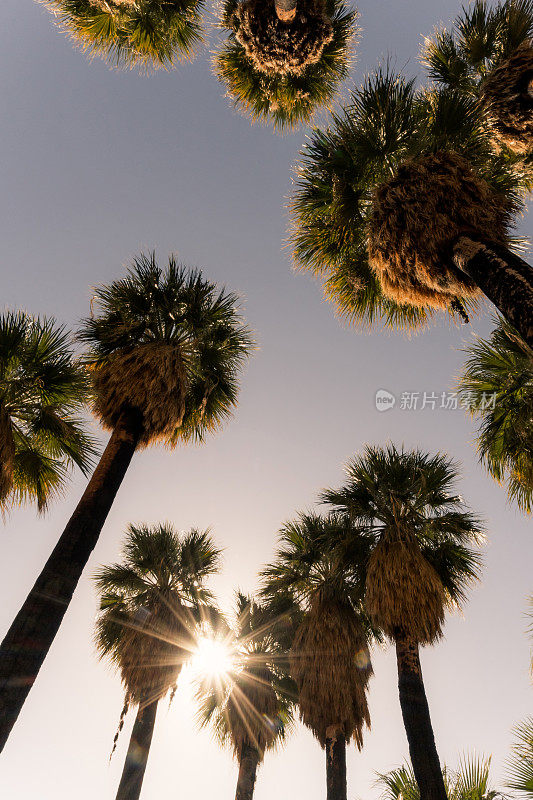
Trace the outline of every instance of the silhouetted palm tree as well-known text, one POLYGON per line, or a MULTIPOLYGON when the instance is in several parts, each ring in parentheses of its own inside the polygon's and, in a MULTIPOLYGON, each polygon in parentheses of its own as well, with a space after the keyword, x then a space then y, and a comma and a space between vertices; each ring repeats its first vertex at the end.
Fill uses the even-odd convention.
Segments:
POLYGON ((96 452, 93 439, 86 434, 78 415, 87 401, 89 384, 86 374, 74 356, 70 335, 52 319, 40 320, 22 312, 5 312, 0 315, 0 509, 4 510, 14 503, 36 502, 39 511, 45 510, 49 501, 63 491, 71 466, 77 465, 85 475, 89 470, 96 452))
POLYGON ((160 442, 171 447, 195 439, 200 441, 219 428, 236 403, 239 374, 253 344, 238 312, 236 295, 219 290, 199 273, 178 265, 172 257, 165 272, 157 266, 154 257, 137 257, 127 277, 97 289, 95 299, 101 313, 86 320, 79 337, 91 347, 85 359, 92 372, 94 414, 112 435, 90 482, 54 550, 0 647, 0 748, 3 746, 58 630, 79 579, 100 534, 106 518, 136 449, 160 442))
POLYGON ((533 352, 510 325, 500 317, 490 337, 486 340, 479 338, 465 349, 468 356, 460 378, 459 387, 463 403, 480 423, 478 432, 477 443, 481 461, 498 482, 506 481, 509 499, 516 501, 520 508, 528 512, 533 509, 533 352))
POLYGON ((192 58, 196 48, 203 38, 201 23, 201 10, 204 0, 40 0, 51 10, 63 29, 68 33, 75 43, 90 54, 100 56, 111 64, 147 70, 172 68, 178 61, 192 58))
POLYGON ((297 685, 301 720, 311 729, 326 753, 327 800, 346 800, 347 792, 346 765, 346 745, 353 739, 358 748, 362 748, 364 726, 371 727, 366 695, 368 681, 373 673, 368 646, 369 631, 362 610, 362 586, 358 571, 337 558, 332 548, 344 534, 346 525, 343 519, 333 515, 327 517, 305 514, 281 528, 279 545, 274 563, 264 569, 265 594, 270 597, 289 592, 303 614, 292 643, 290 658, 291 671, 297 685))
POLYGON ((529 154, 533 148, 533 48, 530 43, 533 36, 533 3, 529 0, 506 0, 490 6, 482 0, 477 0, 461 10, 450 31, 439 27, 426 41, 422 57, 434 81, 479 99, 496 146, 507 148, 518 154, 529 154))
POLYGON ((343 314, 367 321, 381 313, 389 323, 417 324, 436 308, 465 314, 465 307, 474 308, 483 292, 530 344, 533 340, 533 269, 511 251, 510 227, 517 211, 522 207, 521 194, 528 184, 513 155, 495 155, 475 98, 447 89, 418 90, 400 75, 379 71, 364 82, 341 114, 332 116, 329 128, 314 131, 298 166, 297 187, 292 200, 292 246, 297 265, 324 278, 327 292, 343 314))
POLYGON ((414 771, 422 800, 446 800, 446 793, 435 742, 419 657, 419 645, 435 643, 441 636, 446 609, 457 606, 465 599, 467 586, 478 577, 479 556, 471 547, 480 541, 482 530, 479 520, 465 509, 463 502, 456 492, 457 467, 444 454, 431 455, 420 450, 404 451, 390 445, 385 448, 367 446, 361 455, 349 462, 346 468, 346 483, 340 488, 323 492, 323 499, 338 511, 347 515, 352 523, 338 539, 341 561, 359 571, 366 584, 364 605, 372 620, 395 644, 398 668, 400 702, 414 771))
POLYGON ((231 654, 232 667, 227 673, 204 676, 200 682, 197 695, 199 710, 197 718, 201 728, 210 725, 220 745, 230 745, 239 765, 235 800, 253 800, 258 766, 262 763, 266 750, 274 748, 283 740, 292 721, 291 696, 294 692, 283 665, 284 661, 281 644, 276 635, 277 613, 242 593, 237 594, 236 620, 233 631, 223 639, 225 646, 231 654))
POLYGON ((222 0, 220 15, 220 26, 228 35, 214 56, 214 70, 219 80, 227 86, 229 96, 237 107, 248 113, 252 118, 272 122, 275 128, 290 128, 309 120, 315 110, 331 101, 348 72, 350 52, 356 33, 356 12, 348 10, 341 0, 222 0))
POLYGON ((125 700, 115 744, 130 706, 135 704, 138 710, 117 795, 117 800, 139 800, 159 702, 170 691, 174 691, 182 666, 191 658, 199 625, 211 616, 213 597, 205 586, 205 580, 219 569, 220 554, 209 533, 196 530, 181 534, 166 524, 153 526, 129 526, 123 548, 122 562, 99 569, 95 577, 100 599, 100 611, 96 625, 96 643, 101 657, 109 659, 119 672, 125 691, 125 700))

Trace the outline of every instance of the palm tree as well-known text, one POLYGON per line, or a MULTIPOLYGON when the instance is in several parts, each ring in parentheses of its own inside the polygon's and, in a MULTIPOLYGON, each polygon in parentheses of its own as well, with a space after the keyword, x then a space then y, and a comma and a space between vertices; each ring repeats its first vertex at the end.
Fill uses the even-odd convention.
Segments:
POLYGON ((368 647, 369 630, 362 610, 362 586, 357 570, 347 566, 331 552, 332 545, 345 536, 346 523, 336 515, 325 517, 314 514, 303 514, 281 528, 279 545, 274 563, 266 567, 262 574, 265 580, 264 592, 269 598, 288 592, 303 615, 293 638, 290 656, 291 671, 297 685, 300 716, 305 725, 309 727, 326 752, 327 800, 346 800, 347 792, 346 769, 346 745, 353 739, 358 748, 362 749, 364 725, 371 727, 366 695, 368 681, 373 674, 368 647))
POLYGON ((533 717, 528 717, 525 721, 516 726, 514 730, 515 741, 512 746, 512 754, 508 762, 508 787, 519 792, 519 796, 529 800, 533 797, 533 717))
POLYGON ((57 632, 80 577, 96 543, 117 492, 136 450, 161 441, 170 447, 193 440, 202 441, 221 426, 236 403, 240 370, 252 347, 250 334, 238 313, 236 296, 219 289, 196 272, 178 265, 172 256, 164 272, 156 263, 154 257, 138 257, 127 277, 97 289, 95 297, 101 313, 84 321, 79 338, 91 347, 85 359, 92 373, 94 413, 111 436, 97 468, 55 548, 0 647, 0 749, 4 744, 57 632))
POLYGON ((506 148, 518 154, 529 154, 533 148, 533 49, 531 45, 533 34, 533 3, 529 0, 505 0, 489 7, 484 0, 477 0, 461 10, 450 32, 439 27, 426 41, 422 57, 432 79, 437 82, 479 99, 496 146, 506 148))
POLYGON ((96 452, 92 438, 85 433, 82 423, 77 417, 88 399, 88 382, 86 374, 74 356, 70 337, 64 327, 58 325, 54 319, 41 320, 22 312, 5 312, 0 315, 0 508, 3 512, 13 503, 36 502, 39 512, 45 511, 50 500, 63 491, 71 468, 76 465, 87 475, 96 452))
POLYGON ((200 14, 203 0, 41 0, 52 12, 61 26, 79 47, 91 55, 97 55, 113 65, 123 66, 131 68, 139 67, 142 71, 172 68, 178 61, 192 58, 198 45, 203 39, 200 14))
POLYGON ((201 677, 197 694, 199 705, 197 720, 201 727, 211 726, 217 741, 222 745, 230 745, 239 765, 235 800, 253 800, 258 766, 262 763, 266 750, 275 748, 284 738, 292 722, 291 696, 294 692, 285 669, 281 641, 276 634, 278 622, 277 613, 265 605, 259 605, 254 599, 239 592, 237 596, 236 619, 233 632, 222 639, 231 657, 231 668, 225 673, 201 677))
POLYGON ((513 155, 494 155, 476 99, 448 89, 415 90, 413 82, 382 69, 366 80, 340 115, 333 115, 328 128, 314 130, 298 167, 295 193, 291 201, 293 254, 297 265, 326 279, 326 292, 335 298, 340 312, 364 319, 381 312, 389 322, 397 317, 406 323, 423 321, 419 311, 446 310, 464 315, 485 294, 528 342, 533 343, 533 270, 511 250, 510 225, 522 203, 520 194, 528 184, 513 155))
POLYGON ((466 349, 468 356, 458 383, 463 403, 479 422, 477 444, 481 461, 498 482, 507 481, 509 499, 516 500, 519 507, 526 512, 531 512, 533 505, 533 418, 531 410, 533 406, 533 353, 512 327, 503 318, 495 318, 495 329, 487 340, 479 338, 466 349))
POLYGON ((110 660, 119 672, 125 691, 125 701, 115 741, 115 745, 129 707, 136 704, 138 710, 117 795, 117 800, 139 800, 159 702, 169 691, 174 691, 182 667, 190 658, 193 651, 198 626, 211 615, 213 598, 205 586, 205 580, 220 568, 220 553, 207 531, 201 532, 195 529, 183 534, 178 533, 169 523, 151 526, 131 524, 126 531, 122 562, 103 567, 96 573, 95 580, 100 598, 100 610, 96 624, 96 642, 100 657, 110 660))
MULTIPOLYGON (((505 795, 490 786, 490 769, 491 759, 471 756, 461 760, 458 770, 453 770, 443 767, 443 777, 448 800, 495 800, 499 798, 504 799, 505 795)), ((381 800, 420 800, 420 792, 410 765, 405 765, 384 774, 378 773, 377 785, 383 788, 381 800)))
POLYGON ((414 771, 422 800, 447 800, 423 680, 419 654, 420 645, 435 643, 441 636, 446 609, 459 605, 465 600, 467 586, 479 575, 479 556, 471 547, 480 541, 482 530, 480 521, 465 509, 462 499, 456 492, 457 466, 443 454, 431 455, 420 450, 405 451, 389 445, 385 448, 368 446, 346 466, 346 483, 341 488, 326 490, 321 497, 338 512, 346 514, 351 522, 339 542, 341 560, 356 567, 365 583, 365 608, 375 625, 394 642, 397 657, 400 703, 414 771))
POLYGON ((214 56, 214 70, 219 80, 227 86, 229 96, 237 107, 248 113, 252 118, 272 122, 275 128, 292 128, 310 119, 315 109, 330 102, 348 73, 350 51, 356 36, 356 12, 348 9, 341 0, 267 0, 222 0, 219 25, 228 35, 214 56))

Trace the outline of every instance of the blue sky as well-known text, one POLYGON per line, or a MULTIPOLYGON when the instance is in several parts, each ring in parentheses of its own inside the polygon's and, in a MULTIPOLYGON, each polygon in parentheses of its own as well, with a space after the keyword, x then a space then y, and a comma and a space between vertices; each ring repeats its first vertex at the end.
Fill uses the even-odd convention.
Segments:
MULTIPOLYGON (((463 411, 441 409, 376 411, 374 397, 378 388, 395 392, 449 392, 462 363, 461 348, 473 332, 487 334, 491 324, 486 313, 466 328, 444 321, 413 338, 382 332, 360 333, 338 322, 313 279, 293 272, 284 246, 291 172, 306 130, 280 137, 234 112, 210 72, 207 50, 193 64, 149 77, 112 70, 74 50, 43 7, 29 0, 3 0, 0 34, 0 87, 2 126, 0 221, 2 304, 54 316, 73 327, 88 310, 93 286, 120 276, 133 253, 155 248, 161 261, 173 250, 187 264, 201 267, 209 277, 238 292, 260 345, 244 377, 239 409, 224 431, 204 445, 168 452, 156 448, 137 454, 52 650, 0 761, 0 797, 32 800, 88 800, 115 795, 132 721, 128 721, 110 766, 108 759, 123 699, 118 678, 96 659, 91 639, 96 603, 90 576, 99 564, 117 559, 122 533, 129 522, 170 520, 180 529, 209 526, 224 551, 224 570, 212 584, 227 607, 237 586, 252 592, 260 566, 273 555, 278 527, 298 510, 312 507, 320 488, 342 482, 342 465, 366 443, 398 442, 448 452, 462 463, 461 494, 486 519, 489 532, 483 583, 475 590, 463 613, 448 620, 445 641, 423 653, 423 667, 440 756, 453 766, 462 752, 492 753, 494 778, 499 781, 509 746, 511 726, 532 710, 525 597, 531 593, 532 524, 506 503, 505 493, 480 470, 472 444, 474 427, 463 411)), ((143 790, 143 800, 174 796, 233 797, 237 770, 229 753, 219 751, 207 733, 196 732, 190 688, 185 677, 170 711, 162 702, 143 790)), ((438 21, 448 22, 460 8, 455 2, 373 0, 360 5, 363 33, 351 80, 357 82, 384 57, 415 75, 421 39, 438 21)), ((64 499, 41 519, 30 508, 12 513, 2 530, 0 628, 6 630, 78 500, 85 482, 77 475, 64 499)), ((375 653, 370 698, 372 728, 362 753, 349 750, 349 799, 377 797, 374 774, 399 764, 408 753, 397 696, 394 652, 389 648, 375 653)), ((256 800, 324 797, 324 755, 310 734, 300 727, 281 753, 268 756, 257 781, 256 800)), ((526 217, 522 230, 532 233, 526 217)))

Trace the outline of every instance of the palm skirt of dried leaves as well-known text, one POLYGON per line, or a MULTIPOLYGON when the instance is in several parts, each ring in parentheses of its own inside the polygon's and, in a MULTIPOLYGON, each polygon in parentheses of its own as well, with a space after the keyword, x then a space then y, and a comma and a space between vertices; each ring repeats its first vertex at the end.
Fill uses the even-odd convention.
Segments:
POLYGON ((454 242, 461 234, 505 245, 510 221, 510 208, 504 197, 491 189, 486 181, 476 174, 464 158, 455 153, 442 151, 405 162, 391 180, 379 186, 374 195, 368 234, 368 249, 371 266, 378 277, 385 295, 396 302, 446 309, 454 299, 471 298, 479 294, 479 289, 451 263, 451 250, 454 242))
POLYGON ((393 639, 399 631, 406 632, 420 644, 432 643, 442 635, 442 625, 444 621, 445 597, 442 581, 433 567, 424 556, 417 543, 401 540, 392 540, 382 539, 373 550, 369 560, 366 582, 365 606, 375 624, 393 639))
POLYGON ((265 72, 288 73, 297 74, 303 72, 309 65, 319 62, 325 46, 333 39, 333 27, 330 19, 326 16, 324 6, 321 0, 306 0, 298 3, 295 18, 289 23, 279 20, 272 0, 246 0, 237 4, 230 22, 235 31, 236 38, 258 71, 265 72))
POLYGON ((257 750, 262 758, 265 750, 271 745, 275 738, 277 729, 276 724, 278 713, 278 700, 275 692, 271 685, 268 669, 255 667, 235 676, 233 680, 233 685, 227 700, 224 712, 227 717, 228 728, 230 732, 232 745, 236 756, 240 759, 244 748, 250 746, 257 750))
POLYGON ((481 100, 488 113, 496 142, 507 147, 517 154, 524 154, 533 150, 533 98, 528 90, 533 77, 533 49, 527 41, 519 47, 506 59, 490 72, 481 85, 481 100))
POLYGON ((9 417, 4 408, 0 406, 0 500, 4 500, 9 494, 13 486, 15 450, 15 445, 9 417))
POLYGON ((167 439, 181 424, 185 411, 185 401, 187 378, 183 357, 179 346, 171 344, 147 343, 129 349, 117 351, 107 357, 106 361, 92 368, 92 377, 94 390, 93 411, 106 429, 114 430, 124 410, 137 410, 142 413, 143 432, 139 445, 144 446, 159 439, 167 439))
POLYGON ((290 661, 291 672, 298 687, 300 714, 302 720, 312 731, 323 747, 326 743, 326 732, 332 728, 345 736, 347 743, 352 737, 360 750, 363 743, 363 729, 365 724, 370 728, 370 719, 366 696, 366 686, 373 673, 364 630, 351 606, 336 602, 315 600, 297 631, 291 652, 290 661))

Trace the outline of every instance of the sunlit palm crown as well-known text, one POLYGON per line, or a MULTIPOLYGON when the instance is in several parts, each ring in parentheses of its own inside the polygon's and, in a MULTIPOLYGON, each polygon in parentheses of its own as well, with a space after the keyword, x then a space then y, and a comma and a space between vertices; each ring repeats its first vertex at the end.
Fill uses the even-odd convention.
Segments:
MULTIPOLYGON (((444 765, 443 774, 447 797, 451 800, 495 800, 499 798, 504 800, 505 795, 491 787, 490 778, 490 758, 476 757, 472 756, 462 760, 457 770, 453 770, 444 765)), ((378 773, 378 786, 383 789, 382 800, 420 800, 420 792, 412 768, 408 764, 384 774, 378 773)))
POLYGON ((120 421, 122 413, 134 411, 142 416, 141 445, 161 439, 170 446, 191 438, 202 439, 206 432, 216 430, 231 411, 237 399, 239 373, 253 346, 250 334, 239 315, 237 298, 204 279, 200 272, 179 266, 172 256, 165 271, 158 267, 153 257, 139 256, 127 277, 96 289, 95 301, 100 313, 85 320, 79 338, 90 345, 87 361, 92 370, 94 393, 94 411, 106 428, 113 429, 120 421))
POLYGON ((76 464, 85 472, 90 468, 95 451, 93 440, 86 434, 78 417, 88 397, 88 381, 73 353, 72 342, 67 332, 52 319, 40 320, 23 313, 4 312, 0 317, 0 508, 4 509, 10 504, 36 500, 39 510, 43 510, 51 498, 61 492, 71 467, 76 464))
POLYGON ((533 353, 508 323, 501 318, 496 318, 496 326, 488 340, 478 339, 466 350, 468 356, 458 385, 465 404, 480 421, 477 443, 481 459, 496 480, 507 482, 509 498, 517 502, 522 510, 531 511, 533 504, 533 353))
POLYGON ((338 560, 332 550, 333 544, 344 537, 346 524, 343 519, 334 515, 327 517, 306 514, 285 525, 280 532, 280 543, 274 563, 263 570, 266 596, 289 593, 303 613, 292 643, 290 658, 291 672, 297 684, 301 719, 324 746, 329 728, 333 727, 361 747, 364 725, 371 726, 365 690, 372 673, 368 646, 369 628, 362 610, 362 586, 357 569, 338 560))
POLYGON ((91 55, 100 56, 113 65, 149 70, 172 67, 180 60, 192 58, 198 44, 202 41, 201 14, 203 0, 41 0, 52 12, 77 44, 91 55))
POLYGON ((526 800, 533 798, 533 717, 529 717, 514 728, 514 738, 511 757, 508 762, 507 777, 507 786, 517 792, 518 796, 526 800))
POLYGON ((273 747, 283 738, 292 721, 291 705, 294 700, 294 689, 285 669, 286 657, 283 648, 283 638, 278 637, 279 618, 277 610, 260 605, 251 598, 238 592, 235 623, 230 634, 224 637, 225 644, 232 656, 233 669, 224 675, 207 676, 200 683, 196 697, 199 703, 198 722, 202 727, 210 725, 218 741, 231 746, 237 758, 241 757, 245 745, 257 749, 262 757, 266 749, 273 747))
POLYGON ((128 529, 121 562, 100 569, 94 578, 100 597, 100 610, 96 627, 96 644, 101 657, 109 659, 120 672, 126 695, 126 710, 129 702, 146 702, 160 698, 175 685, 183 664, 192 656, 197 631, 201 624, 216 614, 211 593, 205 586, 206 579, 218 570, 220 563, 220 552, 215 546, 209 533, 194 530, 181 535, 168 524, 150 527, 131 525, 128 529))
POLYGON ((385 448, 368 447, 346 466, 347 480, 342 488, 323 492, 323 499, 340 512, 347 514, 352 523, 343 540, 339 539, 343 560, 360 564, 366 577, 365 607, 376 624, 392 639, 400 632, 407 633, 422 644, 433 641, 441 635, 445 608, 460 604, 465 598, 467 588, 478 575, 480 561, 475 547, 482 538, 482 526, 479 520, 467 510, 456 489, 457 469, 455 464, 442 454, 431 455, 420 450, 404 451, 390 445, 385 448))
POLYGON ((382 317, 387 324, 419 325, 434 308, 454 309, 458 300, 472 307, 478 289, 456 270, 447 254, 453 242, 462 233, 507 243, 512 218, 521 206, 520 195, 525 179, 521 171, 512 168, 514 157, 494 154, 475 99, 449 89, 415 90, 413 82, 382 69, 365 80, 341 114, 332 116, 329 128, 314 130, 297 166, 296 188, 291 203, 292 218, 291 241, 296 265, 324 279, 326 295, 335 302, 341 314, 364 323, 382 317))
POLYGON ((423 59, 429 69, 432 79, 473 97, 479 97, 487 116, 487 120, 496 143, 517 153, 527 153, 533 149, 533 97, 528 91, 533 74, 533 3, 529 0, 511 0, 491 6, 479 0, 463 9, 450 31, 440 28, 425 43, 423 59))
POLYGON ((270 121, 278 128, 293 127, 303 121, 309 120, 315 109, 329 102, 338 90, 340 83, 348 74, 350 51, 356 32, 356 12, 348 10, 341 0, 304 0, 298 3, 295 19, 290 22, 283 22, 277 17, 273 0, 223 0, 220 13, 220 26, 229 34, 215 54, 214 69, 217 76, 227 86, 229 96, 237 107, 250 114, 252 118, 270 121))

